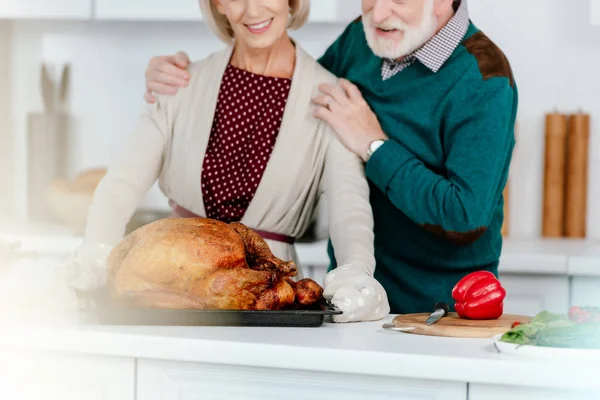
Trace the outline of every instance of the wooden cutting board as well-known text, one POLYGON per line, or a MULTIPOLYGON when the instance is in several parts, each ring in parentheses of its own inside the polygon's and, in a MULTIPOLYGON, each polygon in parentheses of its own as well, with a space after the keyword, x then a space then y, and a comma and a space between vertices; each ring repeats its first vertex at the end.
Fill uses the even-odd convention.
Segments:
POLYGON ((455 313, 450 313, 431 326, 425 323, 431 313, 424 313, 420 314, 406 314, 397 316, 392 320, 396 327, 401 328, 406 328, 413 327, 416 329, 406 332, 421 335, 468 338, 489 338, 507 331, 511 329, 511 325, 517 321, 521 323, 528 323, 532 318, 520 315, 512 315, 506 314, 495 320, 472 320, 462 319, 455 313))

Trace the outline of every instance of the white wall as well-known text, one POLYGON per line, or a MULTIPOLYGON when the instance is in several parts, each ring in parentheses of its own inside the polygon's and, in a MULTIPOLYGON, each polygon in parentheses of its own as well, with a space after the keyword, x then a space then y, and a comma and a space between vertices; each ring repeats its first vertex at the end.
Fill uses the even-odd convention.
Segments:
POLYGON ((13 168, 14 164, 12 155, 14 146, 13 143, 13 136, 9 133, 11 132, 10 113, 10 63, 11 33, 12 23, 5 21, 0 21, 0 218, 5 218, 12 202, 13 182, 13 168))
MULTIPOLYGON (((541 222, 544 138, 543 115, 554 108, 567 112, 580 108, 592 114, 593 129, 591 150, 589 232, 591 237, 600 238, 600 205, 600 171, 600 124, 596 123, 600 117, 600 79, 596 71, 600 69, 600 27, 590 26, 589 1, 539 0, 469 0, 472 20, 506 52, 513 66, 520 92, 519 137, 511 172, 511 232, 516 236, 531 236, 539 234, 541 222)), ((17 133, 16 156, 20 162, 17 182, 24 182, 24 139, 26 113, 41 109, 38 85, 39 63, 42 59, 59 63, 69 61, 73 67, 72 109, 77 121, 77 136, 73 143, 69 163, 72 174, 86 167, 106 164, 119 139, 130 132, 136 122, 142 102, 144 71, 149 56, 184 49, 194 58, 199 58, 221 46, 200 23, 61 23, 19 22, 14 25, 13 75, 12 114, 17 133)), ((343 25, 318 25, 304 27, 295 37, 314 57, 319 56, 343 29, 343 25)), ((166 207, 162 196, 155 188, 145 201, 145 205, 166 207)), ((16 205, 24 204, 24 190, 17 195, 16 205)))

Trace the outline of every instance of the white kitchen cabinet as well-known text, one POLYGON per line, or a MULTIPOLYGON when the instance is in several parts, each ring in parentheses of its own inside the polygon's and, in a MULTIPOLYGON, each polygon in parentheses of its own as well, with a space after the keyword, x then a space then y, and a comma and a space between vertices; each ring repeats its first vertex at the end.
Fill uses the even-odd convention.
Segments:
POLYGON ((92 15, 92 0, 0 0, 0 19, 91 19, 92 15))
POLYGON ((600 307, 600 277, 588 277, 583 276, 571 278, 571 305, 600 307))
POLYGON ((590 16, 591 24, 596 26, 600 26, 600 0, 590 0, 590 16))
POLYGON ((173 20, 178 21, 193 20, 201 20, 201 15, 198 0, 128 0, 124 1, 120 0, 95 0, 95 18, 101 20, 173 20))
POLYGON ((518 387, 476 384, 470 384, 468 400, 505 400, 509 399, 546 400, 595 400, 600 398, 600 392, 578 391, 549 389, 518 387))
MULTIPOLYGON (((466 383, 439 382, 414 379, 382 378, 376 377, 262 368, 148 360, 139 360, 137 380, 137 400, 243 399, 248 400, 280 399, 301 400, 309 399, 342 400, 416 399, 423 400, 466 400, 466 383)), ((315 363, 328 362, 325 360, 315 360, 315 363)))
MULTIPOLYGON (((199 7, 198 0, 129 0, 125 1, 117 0, 95 0, 95 18, 101 20, 125 20, 134 21, 138 20, 165 21, 198 21, 202 19, 199 7)), ((315 22, 349 22, 361 14, 360 0, 319 0, 312 2, 310 21, 315 22)))
POLYGON ((500 273, 500 280, 507 293, 504 304, 504 312, 508 314, 517 314, 530 316, 534 316, 538 313, 543 310, 559 313, 563 313, 568 311, 569 303, 569 280, 567 276, 506 274, 500 273))
POLYGON ((11 353, 3 353, 0 359, 0 399, 23 400, 135 400, 135 360, 130 358, 103 357, 87 355, 81 356, 70 354, 42 353, 11 353))

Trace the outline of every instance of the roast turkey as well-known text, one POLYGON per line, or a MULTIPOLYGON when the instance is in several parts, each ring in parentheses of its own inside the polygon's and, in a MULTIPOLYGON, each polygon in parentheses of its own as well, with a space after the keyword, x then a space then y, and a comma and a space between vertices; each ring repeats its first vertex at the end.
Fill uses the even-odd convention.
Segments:
POLYGON ((131 306, 168 309, 222 309, 245 310, 277 310, 314 305, 322 300, 323 288, 308 278, 295 283, 292 279, 297 273, 295 262, 279 260, 272 254, 268 245, 257 233, 240 223, 227 224, 216 220, 204 218, 166 218, 144 226, 126 236, 112 251, 108 260, 108 282, 112 298, 117 301, 131 306))

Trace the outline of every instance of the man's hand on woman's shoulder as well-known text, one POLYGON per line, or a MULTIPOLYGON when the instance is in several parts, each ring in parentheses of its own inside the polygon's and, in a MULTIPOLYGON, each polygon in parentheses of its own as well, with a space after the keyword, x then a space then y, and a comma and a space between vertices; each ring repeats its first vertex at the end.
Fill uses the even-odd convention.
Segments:
POLYGON ((175 95, 180 87, 186 87, 189 81, 190 76, 187 69, 190 64, 189 56, 185 52, 181 51, 173 55, 159 56, 152 57, 149 62, 145 73, 146 81, 146 91, 144 97, 147 103, 154 103, 156 100, 154 93, 161 95, 175 95))

